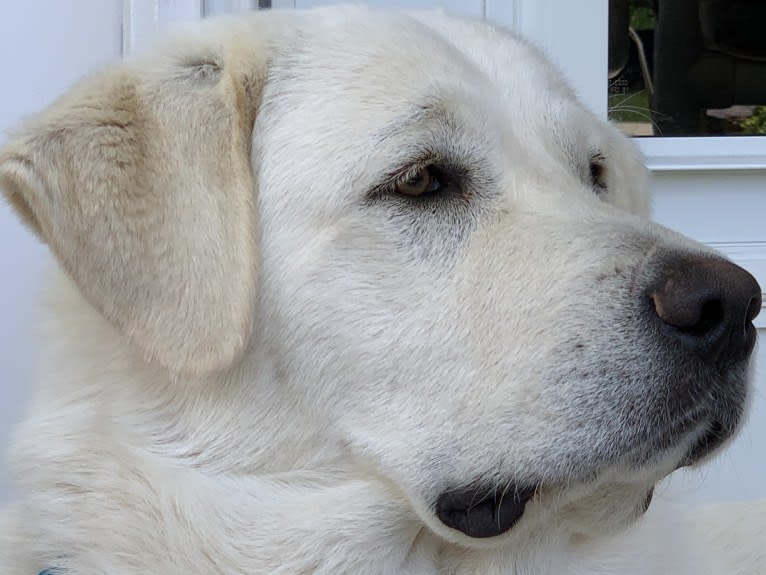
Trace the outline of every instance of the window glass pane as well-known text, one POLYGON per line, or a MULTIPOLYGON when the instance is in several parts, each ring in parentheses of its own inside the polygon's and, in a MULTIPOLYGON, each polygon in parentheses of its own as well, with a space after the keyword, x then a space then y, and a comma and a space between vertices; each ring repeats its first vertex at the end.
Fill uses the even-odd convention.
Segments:
POLYGON ((766 135, 766 0, 610 0, 609 51, 609 117, 626 132, 635 136, 669 136, 766 135))

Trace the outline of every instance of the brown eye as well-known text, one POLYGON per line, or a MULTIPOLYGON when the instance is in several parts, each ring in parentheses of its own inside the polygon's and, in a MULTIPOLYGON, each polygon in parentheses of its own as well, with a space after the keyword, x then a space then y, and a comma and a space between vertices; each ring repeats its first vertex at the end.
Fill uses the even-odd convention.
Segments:
POLYGON ((413 197, 419 197, 428 194, 438 192, 442 186, 441 183, 430 167, 419 167, 409 172, 400 180, 395 184, 395 191, 400 194, 413 197))
POLYGON ((591 184, 599 191, 602 191, 606 189, 605 170, 603 163, 604 158, 600 156, 591 159, 589 167, 591 184))

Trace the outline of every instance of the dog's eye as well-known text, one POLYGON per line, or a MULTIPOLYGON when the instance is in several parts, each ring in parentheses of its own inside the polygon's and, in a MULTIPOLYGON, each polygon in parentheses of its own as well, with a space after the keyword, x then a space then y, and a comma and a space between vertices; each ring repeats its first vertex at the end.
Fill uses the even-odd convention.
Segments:
POLYGON ((394 191, 399 194, 412 197, 422 197, 438 193, 444 185, 432 166, 424 166, 415 168, 406 173, 394 183, 394 191))
POLYGON ((605 159, 602 154, 599 154, 591 157, 589 166, 590 178, 591 183, 597 193, 601 193, 605 191, 607 187, 606 182, 606 171, 604 163, 605 159))

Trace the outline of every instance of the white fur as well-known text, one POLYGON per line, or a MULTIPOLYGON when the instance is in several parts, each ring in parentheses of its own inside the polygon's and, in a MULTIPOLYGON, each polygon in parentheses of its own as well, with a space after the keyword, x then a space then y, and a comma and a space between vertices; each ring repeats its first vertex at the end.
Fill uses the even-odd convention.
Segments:
POLYGON ((621 415, 629 402, 651 401, 651 386, 666 376, 626 311, 633 297, 630 275, 639 279, 657 251, 707 254, 705 248, 647 221, 646 173, 631 143, 583 108, 557 72, 538 51, 503 30, 438 14, 388 14, 347 7, 301 13, 261 14, 196 24, 143 56, 99 73, 21 131, 0 156, 0 177, 13 206, 54 251, 66 272, 52 271, 42 320, 39 386, 35 403, 16 436, 12 457, 18 496, 5 512, 0 573, 25 575, 56 566, 70 575, 155 573, 440 575, 753 574, 765 572, 766 506, 725 506, 712 510, 670 507, 660 497, 642 519, 635 511, 649 488, 672 470, 694 435, 638 470, 613 457, 635 426, 621 415), (469 208, 434 217, 366 193, 398 165, 407 146, 435 148, 470 164, 476 191, 469 208), (519 524, 497 538, 475 541, 437 521, 432 504, 440 491, 479 479, 554 482, 529 504, 519 524), (589 156, 595 149, 605 154, 608 191, 599 199, 587 181, 589 156), (103 132, 95 114, 119 134, 83 160, 80 150, 103 132), (625 374, 606 373, 603 366, 625 366, 625 374))

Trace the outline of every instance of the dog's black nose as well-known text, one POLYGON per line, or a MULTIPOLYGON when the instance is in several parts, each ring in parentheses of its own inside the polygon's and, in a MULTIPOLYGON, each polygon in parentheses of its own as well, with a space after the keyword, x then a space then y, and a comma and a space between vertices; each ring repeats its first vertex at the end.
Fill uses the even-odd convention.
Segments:
POLYGON ((648 292, 656 315, 661 321, 666 332, 687 349, 721 366, 746 358, 752 350, 755 342, 755 329, 752 322, 761 309, 761 289, 754 277, 744 269, 723 259, 709 256, 687 257, 666 261, 654 285, 648 292))

